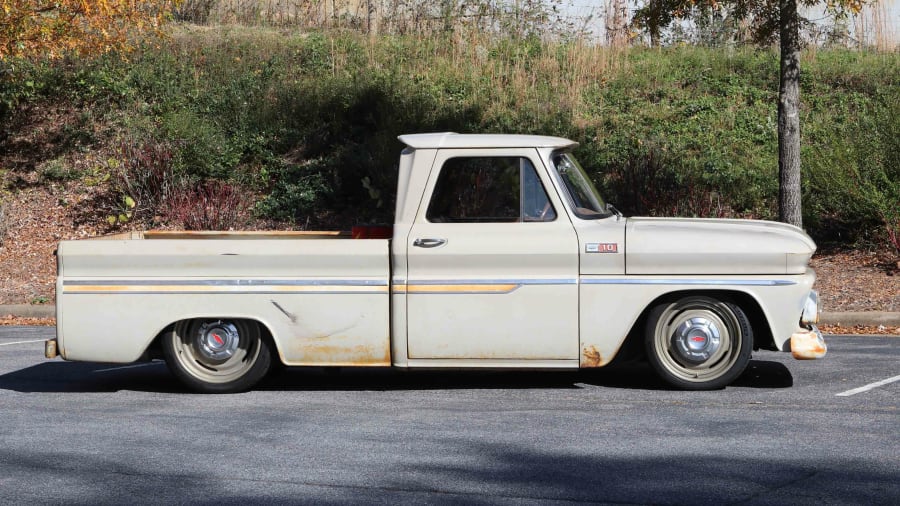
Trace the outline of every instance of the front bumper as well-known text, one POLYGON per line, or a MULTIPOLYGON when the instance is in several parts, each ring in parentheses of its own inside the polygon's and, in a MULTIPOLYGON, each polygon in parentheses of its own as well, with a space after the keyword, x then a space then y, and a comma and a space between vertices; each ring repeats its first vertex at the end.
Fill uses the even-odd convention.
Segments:
POLYGON ((53 359, 59 356, 58 349, 58 343, 57 339, 52 339, 45 341, 45 350, 44 354, 47 359, 53 359))
POLYGON ((809 360, 823 358, 827 352, 827 346, 821 333, 815 325, 810 325, 808 329, 804 329, 793 334, 790 339, 791 353, 794 358, 800 360, 809 360))

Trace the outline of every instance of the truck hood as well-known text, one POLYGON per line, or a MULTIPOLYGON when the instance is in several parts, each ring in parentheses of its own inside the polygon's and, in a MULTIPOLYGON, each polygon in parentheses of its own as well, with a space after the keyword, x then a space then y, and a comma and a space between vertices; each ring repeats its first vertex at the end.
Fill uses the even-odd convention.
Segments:
POLYGON ((803 274, 816 247, 811 238, 798 227, 770 221, 719 219, 655 218, 628 218, 626 226, 626 274, 705 274, 803 274))

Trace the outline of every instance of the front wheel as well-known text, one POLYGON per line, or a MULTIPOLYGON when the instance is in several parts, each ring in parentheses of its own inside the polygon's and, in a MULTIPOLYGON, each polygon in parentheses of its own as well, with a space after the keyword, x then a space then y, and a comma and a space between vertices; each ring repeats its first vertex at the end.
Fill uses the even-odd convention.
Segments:
POLYGON ((194 391, 205 393, 232 393, 249 389, 265 376, 271 365, 271 352, 268 341, 263 337, 258 323, 250 320, 234 319, 196 319, 177 323, 171 332, 164 334, 162 342, 163 354, 168 367, 177 378, 194 391))
POLYGON ((747 367, 752 349, 753 338, 752 329, 744 312, 736 304, 704 296, 692 296, 657 304, 650 312, 645 333, 645 347, 650 364, 661 378, 672 386, 688 390, 707 390, 723 388, 737 378, 747 367))

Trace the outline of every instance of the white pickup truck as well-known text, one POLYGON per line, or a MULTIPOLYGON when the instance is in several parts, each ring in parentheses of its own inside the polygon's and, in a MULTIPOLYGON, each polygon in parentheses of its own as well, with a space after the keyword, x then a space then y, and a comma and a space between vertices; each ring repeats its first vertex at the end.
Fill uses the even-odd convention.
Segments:
POLYGON ((754 349, 792 351, 796 359, 820 358, 826 347, 816 327, 818 304, 808 263, 816 245, 801 229, 780 223, 744 220, 625 218, 605 203, 571 154, 576 142, 550 136, 440 134, 401 135, 405 148, 400 157, 395 224, 385 238, 354 239, 343 233, 269 232, 137 232, 101 240, 64 241, 58 248, 57 338, 46 342, 45 356, 77 361, 126 363, 163 357, 174 375, 196 392, 232 392, 252 388, 277 361, 288 366, 362 366, 408 368, 505 368, 560 369, 595 368, 608 364, 626 344, 640 349, 662 380, 683 389, 712 389, 726 386, 743 372, 754 349))

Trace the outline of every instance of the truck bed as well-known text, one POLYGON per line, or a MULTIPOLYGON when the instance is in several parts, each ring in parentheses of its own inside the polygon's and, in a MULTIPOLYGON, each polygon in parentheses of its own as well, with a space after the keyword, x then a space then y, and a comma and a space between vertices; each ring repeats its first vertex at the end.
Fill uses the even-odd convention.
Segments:
POLYGON ((66 359, 125 363, 136 360, 158 334, 176 321, 197 318, 250 318, 262 323, 276 342, 284 363, 291 365, 390 365, 389 322, 390 272, 389 239, 335 240, 352 236, 336 233, 268 233, 140 232, 97 240, 63 241, 59 247, 58 308, 58 335, 60 352, 66 359), (99 321, 104 332, 96 334, 99 321))

